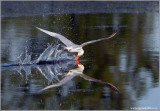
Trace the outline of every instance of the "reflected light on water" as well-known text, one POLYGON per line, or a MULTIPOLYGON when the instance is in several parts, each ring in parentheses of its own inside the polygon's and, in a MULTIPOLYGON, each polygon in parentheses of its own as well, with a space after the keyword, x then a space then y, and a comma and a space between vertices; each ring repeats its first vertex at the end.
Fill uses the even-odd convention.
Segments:
POLYGON ((132 107, 139 107, 143 106, 150 107, 158 107, 159 99, 158 101, 159 79, 159 13, 144 13, 146 14, 135 13, 131 14, 121 13, 116 14, 110 13, 108 14, 62 14, 41 16, 7 17, 2 19, 2 37, 1 39, 2 63, 12 64, 21 63, 35 63, 41 61, 48 61, 66 58, 70 59, 75 58, 75 54, 67 53, 63 51, 63 45, 57 45, 62 43, 47 35, 42 33, 33 27, 33 25, 43 27, 43 28, 63 35, 78 45, 87 41, 93 40, 105 37, 118 30, 117 36, 112 39, 90 45, 84 48, 85 52, 83 57, 80 59, 89 60, 87 61, 81 61, 85 68, 83 71, 84 76, 79 75, 76 77, 71 77, 70 80, 57 88, 48 89, 38 95, 36 92, 48 86, 58 83, 66 77, 66 71, 72 71, 77 68, 77 64, 72 61, 65 64, 61 62, 59 64, 49 65, 39 65, 15 67, 5 67, 1 68, 2 83, 1 84, 2 88, 1 95, 2 109, 22 110, 23 109, 41 110, 58 109, 100 109, 129 109, 132 107), (84 77, 88 77, 89 81, 95 79, 112 83, 121 92, 118 95, 113 93, 109 88, 104 85, 86 81, 84 77))

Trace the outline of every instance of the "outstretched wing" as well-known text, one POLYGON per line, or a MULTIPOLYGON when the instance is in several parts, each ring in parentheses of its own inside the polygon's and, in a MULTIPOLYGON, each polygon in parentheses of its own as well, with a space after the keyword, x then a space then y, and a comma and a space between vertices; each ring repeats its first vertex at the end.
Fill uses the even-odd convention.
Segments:
POLYGON ((106 85, 108 87, 109 87, 114 90, 118 92, 119 92, 117 88, 113 85, 109 83, 96 79, 83 74, 79 74, 75 73, 73 75, 69 75, 67 76, 59 82, 55 84, 51 85, 48 86, 40 90, 39 92, 41 92, 48 89, 61 86, 69 81, 76 76, 79 76, 85 79, 86 80, 100 83, 106 85))
POLYGON ((52 85, 50 85, 40 90, 39 92, 41 92, 48 89, 61 86, 71 80, 74 76, 73 75, 69 75, 67 76, 63 79, 57 83, 52 85))
POLYGON ((108 87, 109 87, 114 90, 118 92, 120 91, 115 87, 115 86, 110 83, 109 83, 96 79, 83 74, 78 75, 80 76, 86 80, 100 83, 106 85, 108 87))
POLYGON ((45 33, 51 36, 61 40, 66 46, 72 46, 76 44, 73 43, 65 37, 59 34, 45 30, 37 27, 36 28, 45 33))
POLYGON ((80 45, 82 47, 83 47, 89 44, 97 42, 104 40, 110 39, 111 38, 116 35, 117 32, 114 33, 108 37, 107 38, 103 38, 99 39, 86 42, 80 45))

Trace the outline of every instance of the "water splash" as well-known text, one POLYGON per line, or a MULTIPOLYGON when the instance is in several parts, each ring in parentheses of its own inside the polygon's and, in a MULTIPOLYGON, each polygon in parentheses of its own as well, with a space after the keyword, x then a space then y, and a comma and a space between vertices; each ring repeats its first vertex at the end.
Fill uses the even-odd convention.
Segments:
POLYGON ((31 64, 31 56, 32 55, 28 54, 28 52, 26 48, 25 58, 26 59, 24 59, 22 64, 31 64))
POLYGON ((62 65, 61 62, 56 63, 51 65, 42 65, 44 66, 38 65, 36 66, 36 70, 37 68, 38 70, 48 81, 50 83, 54 81, 55 82, 59 82, 61 79, 62 78, 65 76, 66 71, 67 71, 73 68, 74 65, 75 67, 76 63, 73 61, 66 61, 65 63, 64 61, 62 65))
POLYGON ((15 67, 15 69, 22 77, 23 75, 22 71, 24 71, 26 75, 26 80, 28 80, 28 76, 31 75, 31 66, 24 66, 26 67, 20 65, 27 64, 31 64, 32 63, 31 60, 31 56, 28 52, 28 48, 26 46, 25 50, 25 54, 24 52, 21 53, 19 57, 17 57, 17 61, 20 66, 19 67, 15 67))
POLYGON ((54 45, 52 44, 48 46, 39 57, 36 62, 38 63, 40 61, 51 61, 57 59, 55 60, 64 59, 71 59, 75 58, 75 55, 73 54, 68 54, 70 53, 64 50, 64 46, 60 44, 56 44, 54 45))
MULTIPOLYGON (((64 46, 60 44, 59 45, 57 41, 57 43, 53 45, 54 44, 49 44, 47 48, 41 53, 37 60, 32 60, 31 57, 31 53, 28 52, 28 48, 25 48, 25 53, 21 53, 19 57, 17 57, 17 61, 20 66, 18 67, 16 67, 16 71, 21 75, 23 76, 22 71, 24 71, 26 76, 26 81, 29 75, 31 75, 31 64, 34 64, 39 63, 41 61, 55 61, 53 60, 59 61, 65 59, 69 59, 74 60, 72 59, 75 58, 75 55, 68 52, 64 50, 64 46), (25 64, 30 64, 29 66, 22 66, 25 64)), ((68 70, 69 64, 73 64, 74 64, 73 60, 72 63, 70 62, 69 62, 62 64, 60 63, 48 66, 37 66, 33 67, 37 70, 49 81, 49 83, 53 81, 59 81, 59 76, 61 76, 61 78, 64 74, 64 70, 68 70)))
POLYGON ((37 63, 40 61, 46 61, 48 57, 48 53, 50 56, 50 52, 51 53, 53 49, 52 45, 49 45, 43 52, 39 57, 36 62, 37 63))

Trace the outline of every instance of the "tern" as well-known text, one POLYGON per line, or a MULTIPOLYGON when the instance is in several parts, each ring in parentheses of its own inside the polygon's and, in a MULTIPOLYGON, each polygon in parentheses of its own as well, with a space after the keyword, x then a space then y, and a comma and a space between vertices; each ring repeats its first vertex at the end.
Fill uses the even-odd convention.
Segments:
POLYGON ((80 45, 75 44, 62 35, 61 35, 57 33, 45 30, 38 27, 36 27, 36 28, 45 33, 60 40, 60 41, 66 45, 66 47, 64 49, 70 52, 77 52, 78 54, 75 59, 76 60, 78 60, 84 53, 83 47, 89 44, 97 42, 104 40, 110 39, 111 38, 116 35, 117 32, 115 32, 108 37, 107 38, 103 38, 99 39, 86 42, 80 45))
POLYGON ((119 91, 115 86, 110 83, 105 82, 101 80, 96 79, 88 76, 84 74, 83 75, 84 66, 82 64, 78 64, 78 68, 72 69, 68 71, 67 72, 65 76, 62 80, 55 84, 51 85, 48 86, 40 90, 39 92, 41 92, 45 90, 57 87, 59 87, 65 84, 75 77, 79 76, 86 80, 93 82, 97 82, 98 83, 103 84, 108 87, 114 91, 119 93, 119 91))

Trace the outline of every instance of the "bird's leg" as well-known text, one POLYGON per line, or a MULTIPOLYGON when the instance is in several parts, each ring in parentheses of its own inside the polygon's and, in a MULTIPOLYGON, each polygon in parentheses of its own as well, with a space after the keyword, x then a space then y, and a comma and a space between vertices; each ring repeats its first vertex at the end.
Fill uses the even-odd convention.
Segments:
POLYGON ((77 55, 75 58, 75 60, 78 60, 80 57, 80 55, 77 55))

